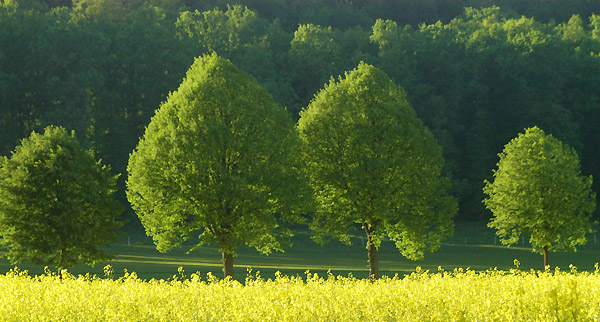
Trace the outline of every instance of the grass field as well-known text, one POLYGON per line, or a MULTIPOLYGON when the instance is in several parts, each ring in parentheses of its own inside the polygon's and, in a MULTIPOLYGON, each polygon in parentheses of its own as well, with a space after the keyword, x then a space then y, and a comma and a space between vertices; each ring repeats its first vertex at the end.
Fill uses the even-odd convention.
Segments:
MULTIPOLYGON (((418 265, 425 270, 437 271, 439 266, 446 270, 457 268, 470 268, 477 271, 483 271, 496 267, 500 270, 507 270, 514 267, 514 258, 521 262, 521 270, 542 269, 543 256, 532 253, 527 244, 507 248, 498 243, 494 245, 494 233, 483 225, 471 224, 462 224, 457 226, 455 236, 447 241, 438 252, 426 255, 423 261, 411 261, 403 258, 391 242, 384 242, 380 250, 380 266, 381 274, 391 276, 412 273, 418 265)), ((244 281, 249 266, 254 272, 259 271, 264 278, 273 278, 276 271, 292 276, 298 275, 303 276, 307 270, 322 275, 329 270, 335 275, 347 275, 351 272, 355 277, 364 278, 368 276, 367 254, 360 237, 354 238, 350 246, 334 242, 322 247, 310 240, 308 232, 299 232, 296 237, 292 238, 293 246, 284 253, 274 253, 268 256, 262 255, 251 249, 242 249, 235 259, 235 271, 236 279, 244 281)), ((208 271, 221 278, 221 255, 215 247, 203 247, 189 254, 183 249, 177 249, 167 253, 161 253, 156 250, 150 239, 142 235, 130 236, 130 245, 127 244, 127 236, 123 236, 119 243, 111 246, 109 251, 116 255, 113 261, 98 264, 94 267, 86 266, 75 267, 69 270, 74 275, 89 273, 103 276, 103 266, 108 264, 112 265, 116 277, 122 276, 125 269, 131 272, 136 272, 141 279, 167 279, 178 273, 178 267, 183 267, 185 274, 199 272, 204 276, 208 271)), ((600 241, 595 244, 592 235, 587 245, 579 247, 578 252, 561 252, 551 253, 551 264, 567 271, 570 264, 584 271, 594 271, 594 264, 600 261, 600 241)), ((28 270, 33 275, 43 273, 43 267, 31 264, 20 264, 18 268, 28 270)), ((0 259, 0 273, 5 273, 14 267, 5 259, 0 259)))

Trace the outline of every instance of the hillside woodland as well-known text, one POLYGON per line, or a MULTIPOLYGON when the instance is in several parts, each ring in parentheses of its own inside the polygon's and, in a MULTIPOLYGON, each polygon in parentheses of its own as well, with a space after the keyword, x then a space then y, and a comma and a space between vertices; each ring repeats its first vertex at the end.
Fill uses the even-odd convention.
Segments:
MULTIPOLYGON (((441 146, 446 163, 442 171, 452 182, 451 194, 459 201, 459 220, 482 220, 491 216, 482 203, 484 180, 490 179, 503 146, 526 127, 538 126, 575 149, 580 157, 584 174, 600 178, 600 17, 600 2, 581 0, 395 0, 250 0, 246 1, 158 0, 1 0, 0 5, 0 155, 9 155, 23 138, 52 124, 75 131, 83 146, 90 149, 120 177, 118 185, 120 200, 126 205, 124 180, 128 159, 157 109, 179 85, 196 57, 213 52, 229 60, 239 69, 252 75, 296 121, 325 83, 356 67, 361 61, 379 68, 406 91, 407 99, 441 146)), ((124 214, 132 226, 140 222, 131 210, 124 214)), ((600 189, 597 179, 593 188, 597 193, 600 189)))

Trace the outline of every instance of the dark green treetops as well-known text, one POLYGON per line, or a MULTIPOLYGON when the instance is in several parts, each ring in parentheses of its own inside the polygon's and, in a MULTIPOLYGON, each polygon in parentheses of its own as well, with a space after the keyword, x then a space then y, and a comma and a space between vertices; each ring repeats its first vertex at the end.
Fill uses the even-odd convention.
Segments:
POLYGON ((63 127, 47 127, 42 134, 32 133, 30 137, 22 141, 9 158, 0 158, 0 242, 7 250, 7 256, 13 264, 28 261, 43 265, 56 264, 59 271, 80 263, 93 265, 96 261, 108 259, 109 255, 99 249, 98 246, 117 239, 115 230, 122 225, 117 219, 123 209, 113 197, 117 176, 112 175, 108 166, 103 166, 95 160, 91 151, 84 150, 79 144, 73 133, 69 134, 63 127))
POLYGON ((439 175, 443 165, 442 152, 431 133, 423 124, 407 101, 405 91, 395 84, 380 70, 372 66, 362 63, 338 81, 331 80, 316 96, 307 108, 301 112, 298 128, 302 141, 302 151, 320 207, 315 215, 313 226, 319 237, 333 236, 343 241, 349 241, 348 230, 355 224, 360 225, 368 237, 368 248, 371 276, 378 278, 378 249, 382 238, 386 235, 395 242, 397 247, 404 256, 411 259, 421 259, 425 251, 433 251, 439 248, 442 239, 453 234, 452 218, 457 210, 456 201, 447 194, 447 180, 439 175))
POLYGON ((581 175, 579 159, 574 149, 567 146, 551 135, 547 135, 537 127, 532 127, 508 143, 499 155, 498 169, 494 171, 494 182, 487 181, 483 192, 489 196, 483 201, 493 215, 489 226, 497 229, 497 233, 503 243, 509 245, 517 243, 521 235, 529 235, 533 251, 544 254, 544 267, 549 265, 549 250, 576 250, 575 246, 586 243, 585 234, 592 231, 591 215, 596 207, 595 194, 591 189, 592 178, 581 175))
POLYGON ((131 154, 128 167, 127 196, 148 234, 152 236, 159 250, 164 251, 182 245, 183 241, 199 236, 198 246, 209 243, 218 245, 223 255, 224 276, 233 276, 233 256, 242 244, 264 253, 282 249, 282 239, 292 234, 283 224, 300 220, 301 205, 312 196, 307 184, 303 185, 298 171, 299 163, 294 154, 300 143, 291 118, 252 77, 240 71, 227 60, 213 54, 198 58, 188 71, 186 77, 180 86, 157 111, 135 151, 131 154))

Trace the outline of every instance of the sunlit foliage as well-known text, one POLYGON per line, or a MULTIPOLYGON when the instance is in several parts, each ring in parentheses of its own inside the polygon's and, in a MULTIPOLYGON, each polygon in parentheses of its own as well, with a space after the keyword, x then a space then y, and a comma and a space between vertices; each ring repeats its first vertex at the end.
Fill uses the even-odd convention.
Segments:
POLYGON ((408 102, 404 90, 392 82, 384 72, 370 65, 361 63, 357 68, 347 73, 337 81, 333 79, 317 94, 311 104, 301 112, 298 128, 302 142, 302 153, 320 206, 314 217, 313 228, 319 236, 331 236, 347 242, 349 228, 359 224, 367 235, 371 275, 378 276, 378 249, 382 238, 389 237, 405 257, 412 259, 422 259, 424 252, 437 250, 443 239, 451 235, 453 230, 452 218, 456 212, 456 201, 447 194, 448 181, 440 175, 443 164, 441 149, 428 128, 424 126, 408 102))
POLYGON ((522 235, 530 236, 529 241, 533 247, 533 251, 544 254, 544 266, 548 265, 548 250, 575 250, 577 245, 586 244, 586 234, 592 232, 591 216, 596 206, 596 197, 592 189, 592 177, 581 175, 579 160, 576 151, 537 127, 527 129, 509 142, 499 156, 498 169, 494 171, 494 181, 487 181, 484 191, 488 196, 483 202, 494 214, 489 226, 498 230, 502 243, 509 245, 517 243, 522 235))
POLYGON ((137 148, 131 155, 128 167, 127 196, 145 228, 148 235, 153 237, 158 249, 162 251, 181 246, 183 241, 200 236, 195 245, 217 244, 223 254, 226 275, 233 274, 233 256, 241 245, 252 247, 263 253, 282 249, 282 239, 292 235, 287 224, 300 221, 304 202, 310 200, 311 192, 299 174, 300 163, 294 156, 299 143, 291 118, 251 76, 238 70, 230 61, 213 54, 199 57, 191 67, 181 85, 156 112, 137 148))
POLYGON ((110 254, 98 247, 115 240, 117 235, 115 231, 123 225, 117 219, 123 208, 113 197, 117 176, 112 175, 109 167, 94 159, 92 151, 87 151, 79 145, 74 133, 69 134, 63 127, 47 127, 41 135, 34 132, 17 147, 9 158, 0 158, 0 244, 9 260, 14 263, 20 263, 28 261, 44 265, 56 264, 59 270, 79 264, 92 264, 100 260, 111 258, 110 254))

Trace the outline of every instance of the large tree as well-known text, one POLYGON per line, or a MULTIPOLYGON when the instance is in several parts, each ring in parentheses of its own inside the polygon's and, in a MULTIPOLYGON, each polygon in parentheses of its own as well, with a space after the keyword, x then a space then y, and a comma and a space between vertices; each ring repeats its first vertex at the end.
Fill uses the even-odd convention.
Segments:
POLYGON ((431 133, 423 124, 407 101, 404 90, 392 82, 384 72, 372 66, 362 63, 338 81, 333 80, 320 91, 308 107, 301 112, 298 128, 303 143, 302 152, 320 206, 314 217, 313 227, 320 236, 333 236, 343 241, 349 241, 348 230, 356 224, 360 225, 367 235, 370 272, 373 278, 378 278, 378 251, 382 238, 387 235, 393 241, 404 256, 411 259, 421 259, 426 251, 433 251, 439 248, 442 239, 450 235, 453 230, 452 218, 456 212, 456 201, 446 193, 447 180, 439 175, 443 165, 442 152, 431 133))
POLYGON ((586 243, 586 233, 592 232, 591 216, 596 206, 595 193, 591 190, 592 178, 581 174, 579 160, 576 151, 537 127, 529 128, 507 144, 499 156, 498 169, 494 171, 494 178, 492 182, 487 181, 483 192, 489 196, 483 202, 494 214, 488 226, 497 229, 497 233, 503 244, 509 245, 517 243, 522 235, 530 236, 529 240, 535 252, 544 253, 544 266, 549 266, 549 250, 576 250, 575 246, 586 243))
POLYGON ((214 54, 199 57, 189 70, 186 77, 177 91, 171 94, 152 119, 136 150, 131 154, 128 168, 127 195, 148 234, 152 236, 159 250, 164 251, 180 245, 187 239, 199 236, 196 247, 209 243, 216 244, 222 252, 225 277, 233 275, 233 258, 239 246, 246 245, 264 253, 282 249, 284 238, 292 234, 285 224, 299 220, 302 204, 312 196, 307 184, 303 185, 298 168, 300 164, 294 154, 299 143, 291 118, 252 77, 240 71, 227 60, 214 54))
POLYGON ((79 263, 90 264, 110 258, 99 246, 115 240, 117 236, 115 230, 122 225, 117 219, 122 210, 121 205, 113 199, 113 195, 117 176, 112 175, 109 167, 102 165, 94 159, 92 152, 84 150, 79 144, 73 133, 69 134, 63 127, 47 127, 43 134, 33 133, 15 149, 10 157, 0 159, 0 242, 7 250, 6 256, 14 263, 29 261, 43 265, 56 264, 59 272, 79 263))

